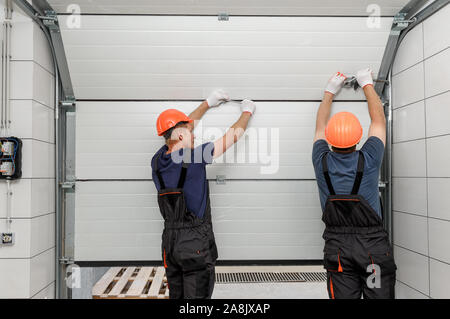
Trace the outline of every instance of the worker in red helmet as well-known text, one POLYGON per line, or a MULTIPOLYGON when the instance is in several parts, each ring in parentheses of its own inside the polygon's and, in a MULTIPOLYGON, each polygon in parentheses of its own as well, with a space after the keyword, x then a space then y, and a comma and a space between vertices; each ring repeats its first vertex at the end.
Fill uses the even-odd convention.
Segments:
POLYGON ((206 299, 212 296, 215 280, 215 263, 218 256, 211 220, 211 211, 208 182, 206 178, 206 165, 212 163, 213 159, 220 156, 242 136, 256 107, 255 103, 249 100, 241 101, 241 115, 237 121, 226 133, 223 137, 214 142, 204 144, 194 148, 194 126, 211 107, 216 107, 230 99, 228 95, 222 90, 216 90, 188 116, 180 111, 173 109, 166 110, 159 115, 156 125, 159 136, 164 136, 165 145, 158 150, 152 160, 153 180, 158 191, 158 202, 161 213, 164 219, 164 230, 162 236, 162 258, 166 272, 171 299, 206 299))
POLYGON ((356 77, 366 96, 371 122, 367 140, 359 151, 356 147, 363 135, 363 130, 357 117, 350 112, 340 112, 330 118, 331 108, 334 96, 342 88, 346 76, 341 73, 335 74, 329 81, 317 114, 316 127, 312 158, 319 190, 321 206, 323 213, 322 219, 326 226, 323 236, 325 241, 324 254, 324 267, 327 271, 327 285, 329 297, 333 299, 358 299, 362 296, 367 299, 384 298, 394 298, 394 289, 396 277, 396 267, 387 233, 384 229, 378 188, 379 172, 383 158, 386 136, 386 120, 382 104, 373 86, 372 73, 370 69, 359 70, 356 77))

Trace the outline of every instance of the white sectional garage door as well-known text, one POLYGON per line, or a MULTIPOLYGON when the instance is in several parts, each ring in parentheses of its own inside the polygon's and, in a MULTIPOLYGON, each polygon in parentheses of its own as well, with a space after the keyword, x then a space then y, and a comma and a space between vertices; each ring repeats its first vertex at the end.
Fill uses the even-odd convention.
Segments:
MULTIPOLYGON (((322 258, 322 230, 321 213, 311 160, 312 140, 316 113, 326 80, 336 70, 352 75, 360 68, 367 66, 378 69, 388 34, 391 18, 381 18, 380 28, 368 29, 365 18, 271 17, 231 17, 229 21, 218 22, 217 17, 123 16, 82 16, 82 29, 64 29, 63 37, 77 99, 77 171, 75 243, 75 257, 77 261, 159 260, 162 223, 156 201, 156 190, 151 180, 150 159, 163 141, 155 135, 156 116, 167 107, 176 107, 188 113, 214 88, 224 88, 234 99, 251 98, 258 101, 258 109, 250 124, 252 131, 232 149, 233 157, 221 158, 207 168, 210 182, 214 226, 221 260, 306 260, 322 258), (226 176, 225 184, 216 183, 216 176, 226 176), (261 144, 253 148, 251 141, 256 135, 261 144), (257 159, 250 163, 239 162, 243 157, 257 159)), ((239 106, 231 102, 208 112, 197 131, 198 143, 215 139, 239 117, 239 106)), ((333 111, 349 110, 360 116, 366 135, 369 118, 361 93, 346 89, 339 95, 333 111)))

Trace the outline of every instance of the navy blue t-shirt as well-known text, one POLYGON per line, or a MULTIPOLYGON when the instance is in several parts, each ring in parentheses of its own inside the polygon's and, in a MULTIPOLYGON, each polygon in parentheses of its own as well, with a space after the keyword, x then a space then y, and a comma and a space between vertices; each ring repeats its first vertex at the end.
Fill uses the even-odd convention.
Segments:
MULTIPOLYGON (((331 151, 326 141, 322 139, 315 142, 313 147, 312 158, 318 185, 322 210, 324 210, 325 205, 329 192, 322 170, 322 158, 325 153, 329 153, 327 157, 330 178, 336 194, 350 194, 355 180, 357 168, 358 156, 358 152, 354 152, 346 154, 337 153, 331 151)), ((383 158, 384 150, 383 142, 377 137, 371 135, 360 150, 363 154, 365 159, 363 176, 358 194, 362 196, 378 214, 381 218, 381 210, 379 196, 379 173, 383 158)))
POLYGON ((187 171, 185 183, 183 188, 187 209, 200 218, 203 218, 207 202, 208 190, 208 182, 206 178, 206 165, 213 162, 214 143, 205 143, 193 149, 184 148, 166 155, 168 148, 166 144, 156 153, 152 159, 152 174, 153 180, 157 189, 161 189, 160 184, 155 171, 155 160, 161 152, 158 163, 158 168, 160 171, 166 188, 176 188, 180 177, 182 166, 182 161, 189 164, 187 171))

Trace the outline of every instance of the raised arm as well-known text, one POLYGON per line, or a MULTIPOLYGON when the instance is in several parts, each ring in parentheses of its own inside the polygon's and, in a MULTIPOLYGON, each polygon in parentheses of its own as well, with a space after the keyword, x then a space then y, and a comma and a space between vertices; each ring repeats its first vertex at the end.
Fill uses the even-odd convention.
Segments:
POLYGON ((210 96, 197 107, 193 112, 189 114, 189 118, 193 120, 192 124, 194 128, 198 122, 203 116, 210 107, 215 107, 226 101, 227 101, 231 100, 228 94, 222 90, 217 90, 213 92, 212 92, 210 96))
POLYGON ((245 131, 247 127, 249 121, 254 112, 255 112, 256 106, 254 102, 249 100, 245 100, 241 102, 241 107, 242 113, 239 119, 231 126, 223 137, 214 142, 214 151, 213 158, 216 158, 220 156, 235 143, 241 138, 245 131))
POLYGON ((363 88, 367 101, 368 105, 368 109, 371 120, 371 124, 369 130, 368 136, 377 136, 385 145, 386 137, 386 120, 384 111, 382 103, 380 99, 373 86, 372 71, 370 68, 358 71, 357 76, 357 80, 359 85, 363 88))
POLYGON ((344 74, 338 72, 329 80, 321 103, 318 110, 317 114, 316 123, 316 128, 315 133, 314 142, 320 139, 325 139, 325 129, 327 125, 330 116, 333 99, 335 94, 341 89, 346 78, 344 74))

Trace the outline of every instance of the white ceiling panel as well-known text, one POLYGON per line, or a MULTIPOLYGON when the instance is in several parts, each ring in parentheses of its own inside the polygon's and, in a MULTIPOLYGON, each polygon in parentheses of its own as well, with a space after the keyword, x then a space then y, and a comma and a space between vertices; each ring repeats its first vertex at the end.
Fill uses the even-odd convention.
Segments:
MULTIPOLYGON (((233 99, 251 98, 257 100, 317 100, 321 98, 326 81, 336 71, 354 75, 357 70, 370 66, 376 73, 381 61, 393 18, 381 18, 377 26, 368 26, 366 18, 308 17, 233 17, 228 21, 218 21, 217 17, 164 16, 82 16, 80 28, 68 28, 65 17, 61 17, 63 39, 77 99, 134 99, 196 100, 205 99, 213 89, 222 88, 228 91, 233 99)), ((363 93, 345 89, 337 98, 348 100, 358 100, 363 98, 363 93)))
POLYGON ((375 8, 379 8, 379 13, 384 16, 392 16, 400 10, 409 0, 154 0, 150 1, 146 0, 69 0, 49 0, 49 3, 60 13, 65 13, 72 10, 74 4, 78 5, 82 13, 94 14, 210 14, 227 13, 231 15, 315 15, 338 16, 365 16, 375 8))

